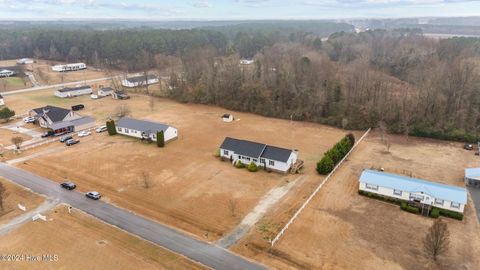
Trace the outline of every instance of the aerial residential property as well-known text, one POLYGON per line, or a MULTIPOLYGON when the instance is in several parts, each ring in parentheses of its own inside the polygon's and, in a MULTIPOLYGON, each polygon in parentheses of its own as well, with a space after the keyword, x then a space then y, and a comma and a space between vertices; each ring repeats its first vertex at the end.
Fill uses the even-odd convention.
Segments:
POLYGON ((164 131, 164 141, 167 142, 174 140, 178 138, 178 132, 176 128, 169 125, 163 123, 146 120, 140 120, 126 117, 122 117, 116 124, 117 133, 127 136, 143 139, 149 139, 153 141, 157 141, 157 132, 164 131))
POLYGON ((43 128, 49 129, 57 134, 68 132, 75 132, 91 128, 95 126, 95 119, 91 117, 86 116, 82 116, 72 110, 62 108, 48 105, 48 106, 38 108, 34 109, 29 112, 29 116, 33 117, 38 125, 43 128))
POLYGON ((52 67, 52 71, 59 72, 65 72, 83 70, 87 68, 87 67, 85 63, 71 63, 73 64, 57 65, 56 65, 52 67))
POLYGON ((132 87, 137 87, 159 83, 159 78, 156 76, 151 74, 146 76, 146 77, 142 75, 140 76, 130 77, 123 80, 122 81, 122 85, 125 87, 134 88, 132 87))
POLYGON ((87 85, 85 86, 81 86, 75 87, 69 88, 71 87, 66 87, 59 89, 55 91, 54 95, 61 98, 68 98, 80 96, 85 95, 89 95, 93 92, 91 87, 87 85))
POLYGON ((364 170, 361 175, 359 181, 359 190, 406 201, 416 202, 421 206, 432 207, 436 207, 456 212, 463 213, 467 200, 467 192, 465 188, 428 181, 374 170, 364 170))
POLYGON ((297 161, 298 155, 298 151, 294 150, 277 147, 255 142, 244 140, 226 137, 220 147, 220 156, 225 159, 229 159, 233 164, 239 161, 248 166, 252 161, 259 167, 269 170, 283 173, 287 173, 297 161))
POLYGON ((33 64, 34 62, 34 60, 27 58, 23 58, 18 60, 17 59, 17 63, 18 65, 22 65, 33 64))
POLYGON ((0 78, 15 76, 16 72, 14 70, 6 69, 1 69, 0 72, 0 78))

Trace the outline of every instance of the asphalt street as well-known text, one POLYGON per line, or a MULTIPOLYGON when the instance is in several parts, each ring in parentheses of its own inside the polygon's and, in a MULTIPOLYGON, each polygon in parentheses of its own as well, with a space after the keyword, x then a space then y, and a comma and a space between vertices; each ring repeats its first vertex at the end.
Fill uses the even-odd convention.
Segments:
POLYGON ((240 256, 234 254, 227 250, 215 245, 198 240, 174 229, 138 215, 132 212, 127 210, 102 201, 96 201, 86 198, 83 193, 62 189, 58 183, 4 163, 0 163, 0 176, 32 190, 32 191, 46 196, 53 199, 57 199, 89 214, 96 217, 101 220, 146 240, 150 241, 176 253, 180 254, 204 265, 216 269, 227 269, 231 270, 242 269, 262 270, 267 268, 240 256))

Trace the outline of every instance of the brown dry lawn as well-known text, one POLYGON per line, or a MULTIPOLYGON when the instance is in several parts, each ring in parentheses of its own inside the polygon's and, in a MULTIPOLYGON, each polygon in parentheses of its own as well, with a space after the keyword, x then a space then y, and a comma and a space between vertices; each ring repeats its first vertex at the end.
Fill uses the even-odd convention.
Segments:
MULTIPOLYGON (((322 189, 274 248, 270 249, 261 232, 257 229, 236 246, 233 250, 278 269, 470 269, 478 269, 480 262, 478 255, 480 251, 480 227, 470 197, 465 212, 465 219, 461 221, 446 218, 442 218, 448 225, 451 236, 450 251, 440 259, 440 264, 433 264, 425 258, 422 246, 422 240, 434 220, 430 218, 414 215, 400 210, 398 206, 381 202, 358 195, 358 179, 363 169, 374 167, 383 167, 386 171, 401 174, 411 174, 416 177, 463 187, 463 168, 476 166, 478 159, 472 152, 463 150, 461 144, 424 139, 411 138, 407 141, 405 137, 397 136, 389 136, 392 143, 390 154, 386 152, 378 134, 373 133, 358 147, 350 158, 322 189)), ((290 198, 266 218, 270 223, 283 224, 292 213, 292 205, 297 205, 298 196, 290 192, 290 198), (285 215, 284 211, 289 211, 290 215, 285 215)))
POLYGON ((295 122, 262 117, 250 114, 233 112, 238 121, 232 123, 222 123, 220 116, 229 111, 219 108, 199 105, 181 104, 165 99, 156 99, 153 112, 149 105, 149 97, 134 96, 129 101, 117 101, 110 98, 91 100, 87 97, 64 100, 53 98, 48 91, 15 96, 11 96, 12 107, 19 111, 47 104, 69 106, 75 103, 86 104, 86 109, 79 113, 95 116, 99 122, 106 120, 119 104, 125 104, 131 109, 133 117, 151 119, 168 123, 178 128, 180 134, 179 139, 170 143, 163 149, 143 144, 136 139, 120 136, 109 137, 105 134, 96 134, 83 140, 80 144, 61 152, 42 156, 19 165, 25 169, 60 182, 67 178, 76 182, 81 191, 95 189, 105 194, 104 199, 180 229, 194 234, 209 241, 216 240, 234 228, 246 214, 250 212, 260 200, 269 190, 297 178, 298 176, 264 172, 250 173, 246 170, 236 169, 227 162, 221 162, 213 155, 226 136, 230 136, 262 142, 293 149, 300 149, 300 158, 306 161, 305 177, 297 184, 299 190, 309 190, 319 179, 314 170, 316 162, 322 154, 346 133, 341 130, 316 124, 295 122), (228 206, 231 199, 237 204, 236 214, 233 218, 228 206), (145 189, 142 173, 147 173, 151 187, 145 189))
POLYGON ((31 137, 27 135, 9 130, 0 128, 0 146, 8 146, 13 145, 12 141, 10 140, 14 137, 20 137, 25 141, 27 141, 31 139, 31 137))
POLYGON ((49 262, 45 261, 35 262, 0 262, 0 269, 103 269, 107 270, 140 269, 208 269, 183 257, 103 223, 75 209, 69 214, 64 206, 60 206, 46 214, 47 221, 30 222, 4 236, 0 237, 0 249, 3 254, 27 254, 37 256, 47 254, 58 256, 58 261, 49 262))
POLYGON ((27 209, 27 211, 31 210, 37 207, 44 201, 44 197, 38 195, 29 191, 2 178, 0 178, 0 183, 2 183, 6 189, 6 195, 4 199, 4 209, 2 213, 0 210, 0 224, 6 223, 11 219, 17 216, 24 214, 24 212, 18 208, 18 204, 24 205, 27 209))

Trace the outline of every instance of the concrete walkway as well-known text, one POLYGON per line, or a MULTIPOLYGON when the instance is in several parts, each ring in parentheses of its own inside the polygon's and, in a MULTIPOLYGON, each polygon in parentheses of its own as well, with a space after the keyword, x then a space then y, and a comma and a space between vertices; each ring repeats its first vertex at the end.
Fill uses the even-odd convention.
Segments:
MULTIPOLYGON (((35 209, 24 214, 14 218, 7 223, 5 224, 0 225, 0 236, 3 235, 7 234, 19 226, 30 221, 32 221, 33 216, 47 212, 54 208, 60 202, 57 198, 56 200, 48 200, 35 209)), ((38 222, 42 222, 44 221, 40 221, 38 222)))
POLYGON ((228 248, 233 245, 247 234, 254 225, 276 204, 290 191, 297 182, 300 182, 303 177, 302 175, 294 180, 283 186, 276 187, 271 190, 264 196, 253 210, 247 215, 244 218, 238 226, 232 231, 227 235, 221 239, 216 243, 223 248, 228 248))

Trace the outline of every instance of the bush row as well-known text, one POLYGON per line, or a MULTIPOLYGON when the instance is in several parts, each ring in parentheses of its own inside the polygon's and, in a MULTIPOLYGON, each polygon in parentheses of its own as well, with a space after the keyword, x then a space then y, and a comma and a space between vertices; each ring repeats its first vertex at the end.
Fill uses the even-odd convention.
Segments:
MULTIPOLYGON (((438 209, 439 213, 439 215, 455 219, 459 220, 463 220, 464 215, 461 213, 444 209, 439 208, 435 208, 433 209, 438 209)), ((433 213, 433 210, 432 211, 433 213)))
POLYGON ((409 205, 405 202, 403 202, 405 201, 401 202, 401 204, 400 208, 405 211, 416 214, 419 214, 420 210, 418 208, 414 207, 413 207, 409 205))
POLYGON ((243 168, 247 167, 247 170, 251 172, 256 172, 258 171, 258 167, 257 166, 253 161, 247 166, 246 166, 239 160, 237 160, 236 164, 235 162, 235 167, 238 168, 243 168))
POLYGON ((371 198, 387 202, 399 205, 401 205, 402 202, 404 202, 403 200, 395 198, 384 196, 377 194, 361 190, 360 190, 357 192, 361 195, 371 198))
POLYGON ((319 174, 325 175, 330 173, 334 168, 347 154, 352 148, 355 142, 354 135, 350 133, 343 138, 324 154, 323 158, 317 163, 317 167, 316 169, 319 174))

